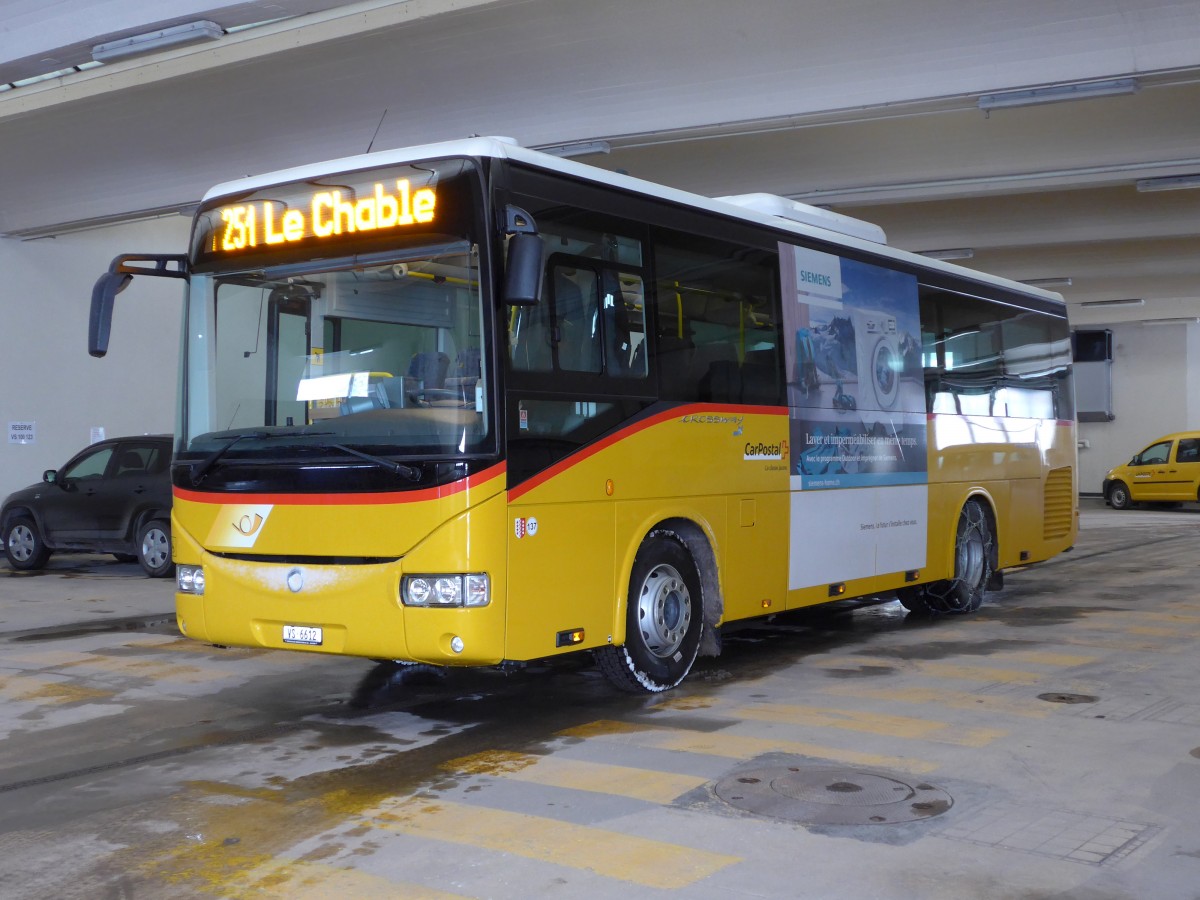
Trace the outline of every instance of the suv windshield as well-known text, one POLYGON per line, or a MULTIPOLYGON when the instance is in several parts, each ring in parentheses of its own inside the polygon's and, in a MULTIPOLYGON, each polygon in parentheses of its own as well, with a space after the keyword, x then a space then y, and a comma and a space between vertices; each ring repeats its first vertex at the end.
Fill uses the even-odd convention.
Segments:
POLYGON ((490 451, 494 445, 487 398, 491 395, 482 337, 486 333, 480 285, 478 245, 466 240, 416 248, 363 265, 363 259, 226 274, 193 275, 188 306, 180 455, 201 459, 227 447, 230 457, 279 457, 282 448, 293 448, 309 459, 316 452, 345 463, 347 445, 376 456, 446 459, 490 451))

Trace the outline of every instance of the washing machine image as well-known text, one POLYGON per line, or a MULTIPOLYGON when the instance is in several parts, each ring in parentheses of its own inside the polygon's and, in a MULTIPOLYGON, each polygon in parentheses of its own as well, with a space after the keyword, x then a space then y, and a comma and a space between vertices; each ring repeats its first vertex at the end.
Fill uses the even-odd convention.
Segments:
POLYGON ((857 407, 863 414, 873 410, 885 412, 896 410, 904 364, 896 317, 877 311, 857 309, 853 311, 857 357, 857 407))

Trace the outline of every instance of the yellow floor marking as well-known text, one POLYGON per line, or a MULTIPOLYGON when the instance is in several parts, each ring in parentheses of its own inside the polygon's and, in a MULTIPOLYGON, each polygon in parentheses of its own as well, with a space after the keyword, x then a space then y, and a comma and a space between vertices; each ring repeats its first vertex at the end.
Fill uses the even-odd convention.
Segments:
POLYGON ((986 714, 1015 715, 1030 718, 1046 718, 1052 711, 1043 703, 1032 705, 1034 701, 1017 699, 991 695, 981 695, 966 691, 941 690, 933 688, 909 688, 895 689, 875 688, 852 684, 842 684, 823 690, 823 693, 902 703, 937 705, 966 710, 975 710, 986 714))
POLYGON ((1044 651, 1017 651, 1003 654, 1003 658, 1018 661, 1066 668, 1095 662, 1099 657, 1092 655, 1077 655, 1044 651))
POLYGON ((944 678, 955 678, 970 681, 1030 684, 1036 683, 1045 676, 1041 673, 982 666, 966 665, 941 661, 920 661, 915 665, 921 674, 944 678))
POLYGON ((1190 649, 1192 645, 1191 641, 1182 641, 1175 642, 1174 646, 1167 646, 1160 642, 1143 641, 1095 638, 1079 635, 1058 638, 1058 642, 1070 645, 1127 652, 1177 653, 1184 649, 1190 649))
POLYGON ((913 664, 906 661, 851 655, 820 658, 811 658, 805 661, 806 664, 821 668, 841 669, 868 668, 876 669, 887 668, 899 671, 913 664))
POLYGON ((1091 630, 1114 631, 1124 633, 1146 636, 1177 637, 1190 640, 1195 638, 1189 631, 1175 627, 1138 625, 1114 621, 1089 621, 1086 627, 1091 630))
POLYGON ((59 704, 80 703, 111 699, 115 694, 111 691, 85 686, 61 676, 23 675, 17 677, 0 679, 0 694, 12 700, 46 704, 59 704))
POLYGON ((42 669, 75 664, 88 658, 90 654, 69 651, 55 650, 39 650, 41 651, 13 654, 6 654, 1 658, 4 665, 16 665, 25 668, 42 669))
POLYGON ((595 873, 605 877, 666 890, 685 888, 737 862, 740 858, 542 817, 452 802, 410 798, 375 814, 374 825, 412 836, 491 850, 595 873))
POLYGON ((857 711, 782 704, 760 704, 733 710, 733 716, 761 721, 778 722, 806 727, 835 728, 905 739, 929 740, 970 747, 981 747, 1009 733, 1005 730, 986 728, 964 728, 946 722, 893 715, 872 711, 857 711))
POLYGON ((681 795, 706 783, 709 779, 660 771, 552 757, 542 757, 494 751, 445 763, 441 768, 468 774, 487 774, 530 783, 610 795, 622 796, 659 804, 668 804, 681 795))
POLYGON ((200 683, 220 680, 232 677, 232 673, 227 669, 218 666, 205 670, 188 665, 138 657, 116 657, 95 655, 85 660, 63 666, 64 670, 74 668, 109 673, 121 676, 137 678, 146 678, 156 681, 172 681, 186 683, 200 683))
POLYGON ((703 732, 655 726, 639 726, 603 720, 561 732, 562 736, 608 740, 648 748, 710 755, 743 760, 769 753, 781 753, 818 758, 860 767, 895 769, 920 774, 931 772, 939 768, 941 764, 909 757, 883 755, 832 747, 806 742, 736 735, 725 732, 703 732))
POLYGON ((700 696, 684 697, 665 697, 652 707, 657 710, 666 709, 681 711, 693 711, 712 708, 720 702, 715 698, 710 696, 700 696))
POLYGON ((448 893, 409 882, 396 882, 358 870, 307 860, 292 861, 276 859, 237 878, 237 883, 246 885, 239 889, 228 884, 222 885, 222 895, 228 897, 285 897, 289 900, 395 900, 462 900, 463 895, 448 893))
POLYGON ((1186 624, 1200 624, 1200 614, 1146 611, 1138 610, 1114 610, 1109 614, 1117 616, 1132 618, 1139 620, 1145 620, 1178 622, 1186 624))

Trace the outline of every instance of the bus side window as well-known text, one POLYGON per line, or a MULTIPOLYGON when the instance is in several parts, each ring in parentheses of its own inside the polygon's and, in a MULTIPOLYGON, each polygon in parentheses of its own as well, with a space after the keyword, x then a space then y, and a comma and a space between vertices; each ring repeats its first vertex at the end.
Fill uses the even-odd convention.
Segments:
POLYGON ((726 403, 773 405, 783 403, 782 366, 779 355, 778 253, 714 240, 670 234, 655 243, 656 291, 656 339, 662 395, 668 399, 726 403))
POLYGON ((1010 306, 922 285, 920 291, 922 330, 922 355, 929 412, 1028 418, 1073 418, 1074 411, 1070 378, 1070 341, 1065 320, 1045 314, 1019 311, 1010 306))

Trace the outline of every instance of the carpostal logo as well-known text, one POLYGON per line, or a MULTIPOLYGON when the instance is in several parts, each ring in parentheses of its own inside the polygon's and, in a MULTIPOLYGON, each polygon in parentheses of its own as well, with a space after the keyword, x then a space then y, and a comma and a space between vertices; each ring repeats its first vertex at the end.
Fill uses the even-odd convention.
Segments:
POLYGON ((777 461, 786 458, 790 452, 787 440, 775 443, 747 442, 744 448, 744 461, 777 461))

